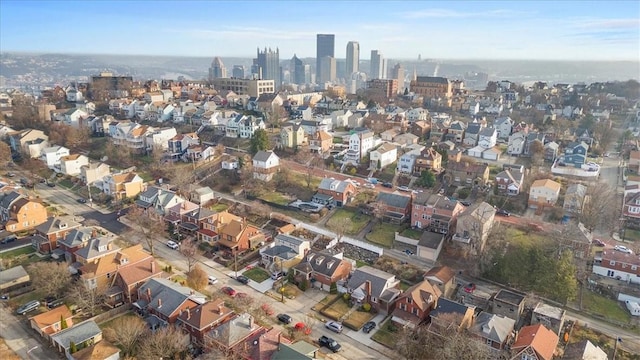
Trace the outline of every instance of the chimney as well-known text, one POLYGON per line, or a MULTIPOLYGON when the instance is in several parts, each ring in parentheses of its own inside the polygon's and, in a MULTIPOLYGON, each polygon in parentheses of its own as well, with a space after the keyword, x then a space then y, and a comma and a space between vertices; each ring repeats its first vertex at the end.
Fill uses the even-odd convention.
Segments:
POLYGON ((221 303, 219 306, 218 304, 218 314, 221 315, 222 315, 223 311, 223 307, 221 303))
POLYGON ((190 310, 188 307, 186 310, 187 316, 187 320, 190 320, 191 314, 190 310))
POLYGON ((152 289, 148 288, 147 287, 146 292, 148 300, 149 303, 151 300, 151 290, 152 289))
POLYGON ((281 346, 280 348, 281 343, 282 333, 280 333, 282 332, 278 333, 278 350, 280 350, 281 346))
POLYGON ((248 320, 249 328, 251 329, 253 325, 253 318, 250 314, 248 320))
POLYGON ((92 235, 91 233, 92 238, 96 238, 97 236, 97 230, 94 228, 92 231, 92 235))
POLYGON ((153 259, 150 263, 150 269, 152 274, 156 272, 156 265, 154 260, 153 259))
POLYGON ((367 297, 367 302, 369 302, 371 297, 371 283, 368 279, 365 283, 365 294, 367 297))
POLYGON ((161 308, 162 306, 162 299, 160 298, 158 298, 158 306, 156 307, 161 308))

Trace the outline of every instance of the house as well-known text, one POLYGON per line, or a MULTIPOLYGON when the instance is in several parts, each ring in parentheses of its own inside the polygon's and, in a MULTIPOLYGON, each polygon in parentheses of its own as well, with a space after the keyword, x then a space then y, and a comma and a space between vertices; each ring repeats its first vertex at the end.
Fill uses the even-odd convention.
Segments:
POLYGON ((488 313, 483 311, 476 316, 474 323, 469 329, 470 334, 494 350, 505 350, 512 339, 516 321, 506 316, 488 313))
POLYGON ((581 184, 572 184, 567 187, 564 198, 563 209, 566 213, 576 214, 580 214, 586 201, 588 201, 586 193, 587 193, 587 187, 581 184))
POLYGON ((262 327, 256 323, 252 315, 246 313, 238 315, 230 320, 225 322, 206 333, 204 342, 210 346, 216 347, 225 353, 228 353, 234 350, 255 333, 261 331, 262 327))
POLYGON ((327 196, 332 198, 331 202, 335 202, 336 206, 343 206, 350 202, 352 198, 356 193, 356 189, 352 182, 323 178, 320 183, 316 194, 312 199, 313 202, 320 203, 324 203, 321 201, 326 201, 327 196), (323 196, 317 196, 319 195, 325 195, 323 196))
POLYGON ((76 352, 71 355, 73 360, 120 360, 120 349, 107 341, 103 340, 98 343, 94 344, 76 352))
POLYGON ((154 278, 149 280, 138 289, 138 300, 133 303, 134 307, 144 315, 150 314, 158 317, 162 320, 172 324, 176 322, 178 316, 188 308, 193 308, 206 302, 206 296, 187 287, 182 286, 168 279, 154 278))
POLYGON ((443 170, 442 165, 442 155, 436 151, 433 147, 425 148, 415 160, 414 167, 414 175, 419 176, 425 171, 430 171, 437 174, 443 170))
POLYGON ((348 281, 347 285, 347 289, 351 295, 351 298, 361 303, 367 303, 371 304, 373 309, 382 314, 388 314, 393 311, 395 302, 401 292, 398 288, 400 281, 393 275, 369 266, 363 266, 355 270, 348 281))
POLYGON ((328 253, 319 252, 314 250, 309 250, 303 257, 302 261, 297 264, 293 269, 295 279, 301 278, 309 281, 311 286, 316 287, 325 291, 329 291, 332 283, 344 283, 347 279, 352 269, 352 265, 349 261, 333 256, 328 253))
POLYGON ((275 235, 274 241, 270 243, 268 247, 260 249, 260 253, 262 257, 262 264, 273 273, 280 271, 287 273, 289 269, 299 263, 310 248, 310 241, 290 235, 282 234, 275 235))
POLYGON ((100 187, 103 192, 117 200, 122 200, 128 198, 133 198, 144 191, 144 181, 136 172, 130 171, 132 172, 127 172, 108 175, 104 177, 100 187))
POLYGON ((607 354, 604 350, 597 346, 592 343, 588 340, 582 340, 582 341, 575 343, 568 344, 565 348, 562 360, 607 360, 609 359, 607 354))
MULTIPOLYGON (((450 140, 456 143, 462 143, 465 136, 465 132, 467 128, 467 124, 463 122, 457 120, 452 122, 451 122, 447 130, 444 132, 445 140, 450 140)), ((435 133, 432 130, 432 137, 440 132, 436 131, 435 133)), ((479 132, 479 127, 477 127, 477 128, 479 132)), ((476 134, 477 136, 477 131, 476 134)))
POLYGON ((390 143, 384 143, 376 149, 370 152, 370 168, 375 169, 381 169, 393 163, 397 160, 397 147, 390 143))
POLYGON ((200 304, 192 308, 187 308, 181 312, 177 319, 176 325, 180 326, 185 332, 189 334, 191 343, 198 347, 202 347, 206 346, 205 342, 205 338, 208 332, 216 328, 226 321, 233 317, 235 314, 233 310, 225 305, 224 299, 220 298, 200 304))
POLYGON ((167 149, 171 159, 175 161, 182 158, 185 154, 190 146, 195 146, 200 145, 200 140, 197 133, 187 133, 185 134, 180 134, 176 135, 172 138, 167 141, 167 149))
POLYGON ((406 326, 414 328, 429 319, 429 314, 434 307, 438 299, 442 294, 439 288, 433 285, 427 280, 423 280, 404 291, 398 298, 393 312, 392 321, 402 326, 406 326))
POLYGON ((224 218, 228 218, 229 220, 223 219, 222 214, 219 214, 218 219, 219 226, 217 232, 219 236, 217 243, 222 248, 232 252, 242 251, 250 248, 257 247, 260 243, 265 241, 265 236, 260 230, 260 229, 248 223, 246 218, 242 218, 225 213, 224 218))
POLYGON ((526 142, 526 133, 523 131, 515 132, 508 137, 508 141, 507 154, 514 156, 519 156, 523 154, 526 142))
POLYGON ((316 152, 321 154, 326 152, 330 150, 333 146, 333 136, 325 131, 322 130, 317 132, 312 135, 309 141, 309 148, 311 152, 316 152))
POLYGON ((185 200, 174 192, 157 186, 151 186, 139 194, 138 198, 135 203, 139 208, 143 209, 148 216, 157 216, 162 217, 168 213, 168 209, 185 201, 185 200))
POLYGON ((156 129, 149 128, 147 132, 144 135, 145 149, 147 152, 158 151, 164 151, 168 149, 169 140, 177 136, 177 130, 173 127, 166 127, 162 128, 156 129))
POLYGON ((78 227, 80 228, 75 228, 70 231, 62 238, 58 240, 58 244, 60 248, 64 255, 65 259, 68 263, 72 263, 76 262, 75 252, 84 247, 88 244, 91 239, 97 235, 95 230, 90 228, 84 227, 78 227))
POLYGON ((97 181, 102 179, 111 173, 110 165, 100 162, 96 162, 90 161, 87 165, 81 166, 80 171, 80 179, 86 184, 92 184, 97 181))
POLYGON ((80 154, 71 154, 73 155, 63 156, 60 160, 60 172, 65 175, 76 176, 81 174, 81 170, 82 166, 86 166, 89 164, 89 160, 87 156, 80 154))
POLYGON ((139 244, 125 249, 111 256, 105 257, 100 260, 101 264, 97 264, 94 271, 94 276, 100 277, 106 274, 111 274, 115 271, 116 273, 112 288, 108 292, 108 297, 107 304, 116 305, 123 302, 128 303, 132 303, 138 300, 138 289, 145 283, 153 278, 160 278, 164 276, 163 272, 158 265, 156 260, 149 254, 143 251, 139 244))
POLYGON ((63 121, 65 125, 71 126, 77 128, 82 126, 87 124, 82 122, 87 118, 89 114, 85 111, 81 109, 76 107, 70 109, 64 113, 63 121))
POLYGON ((42 130, 27 129, 17 132, 8 134, 11 148, 13 151, 21 153, 32 158, 40 158, 43 149, 49 146, 49 139, 47 135, 46 136, 42 130))
POLYGON ((348 118, 354 114, 349 110, 336 110, 331 113, 332 125, 335 127, 346 127, 348 124, 348 118))
POLYGON ((522 188, 524 181, 524 167, 510 167, 512 168, 507 168, 495 175, 495 181, 499 194, 504 195, 511 196, 515 196, 519 194, 522 188))
POLYGON ((447 266, 435 266, 425 273, 424 278, 425 279, 438 288, 444 297, 448 297, 452 295, 455 290, 457 285, 455 275, 455 271, 447 266))
POLYGON ((496 212, 495 208, 486 202, 469 207, 458 215, 456 224, 455 233, 451 240, 470 245, 472 250, 477 253, 482 253, 484 249, 495 220, 495 216, 496 212))
POLYGON ((399 135, 400 132, 399 129, 390 129, 381 133, 380 136, 383 141, 391 142, 395 136, 399 135))
POLYGON ((640 284, 640 256, 633 254, 628 254, 613 250, 604 250, 606 251, 597 252, 594 258, 594 263, 592 272, 599 275, 618 280, 623 281, 627 283, 640 284))
POLYGON ((40 334, 40 336, 47 338, 52 335, 60 331, 73 326, 73 316, 67 305, 62 305, 32 317, 29 319, 31 328, 40 334))
POLYGON ((429 116, 429 111, 426 109, 419 107, 417 108, 413 108, 407 111, 406 115, 407 119, 410 123, 414 123, 420 121, 424 121, 428 120, 429 116))
POLYGON ((51 147, 47 147, 42 149, 41 155, 41 159, 45 164, 48 168, 59 172, 60 166, 60 162, 61 158, 69 155, 70 153, 68 148, 61 146, 53 146, 51 147))
POLYGON ((47 221, 47 209, 39 202, 34 201, 27 197, 15 191, 13 191, 0 198, 0 222, 4 222, 6 230, 13 233, 31 229, 47 221))
POLYGON ((554 162, 556 159, 558 155, 559 148, 559 144, 553 141, 550 142, 544 145, 544 160, 548 162, 554 162))
POLYGON ((431 124, 427 121, 415 121, 411 126, 411 133, 416 136, 420 139, 428 139, 430 136, 431 128, 431 124))
POLYGON ((508 139, 512 132, 513 127, 515 123, 511 118, 507 116, 508 117, 500 117, 495 120, 493 126, 496 130, 498 138, 503 139, 508 139))
POLYGON ((544 325, 548 329, 554 331, 559 337, 564 331, 564 325, 566 310, 553 306, 539 302, 534 309, 532 313, 531 325, 540 324, 544 325))
POLYGON ((525 302, 525 296, 505 289, 501 289, 495 294, 491 300, 492 313, 505 316, 515 320, 516 323, 519 322, 521 316, 524 310, 525 302))
POLYGON ((449 161, 446 168, 445 179, 446 177, 448 182, 457 185, 472 185, 483 186, 489 181, 489 166, 484 163, 470 163, 466 161, 454 162, 449 161))
POLYGON ((93 320, 87 320, 54 334, 50 337, 52 345, 59 351, 64 353, 68 360, 72 360, 71 348, 73 343, 76 350, 81 350, 94 344, 99 343, 102 339, 102 331, 93 320))
POLYGON ((33 235, 31 241, 34 248, 41 253, 48 254, 58 248, 58 240, 63 239, 70 231, 81 227, 82 225, 74 220, 73 217, 67 216, 61 217, 51 217, 47 219, 47 221, 41 224, 36 227, 36 234, 33 235))
POLYGON ((558 336, 552 331, 548 329, 541 324, 523 326, 518 333, 514 342, 511 346, 512 353, 514 356, 510 359, 514 360, 518 359, 543 360, 552 360, 554 356, 555 350, 559 340, 558 336))
POLYGON ((492 148, 496 145, 497 141, 497 133, 495 128, 490 127, 486 127, 481 129, 478 135, 478 141, 477 145, 484 149, 488 149, 492 148))
POLYGON ((528 201, 528 206, 533 209, 542 209, 546 207, 554 207, 560 194, 561 184, 549 179, 540 179, 533 182, 530 188, 529 200, 528 201))
POLYGON ((375 203, 380 205, 383 211, 382 218, 385 220, 395 223, 401 223, 410 218, 411 212, 411 197, 393 193, 380 192, 377 197, 375 203))
POLYGON ((429 330, 436 334, 442 334, 448 330, 453 329, 457 331, 467 329, 473 324, 474 308, 442 297, 440 297, 437 301, 436 305, 429 315, 430 319, 429 330))
POLYGON ((206 204, 214 199, 215 195, 213 190, 207 186, 203 187, 200 187, 193 190, 190 194, 190 200, 197 204, 203 205, 206 204))
POLYGON ((588 149, 589 148, 587 144, 583 142, 578 143, 574 142, 569 144, 565 147, 564 152, 558 159, 558 165, 573 166, 577 168, 581 168, 586 162, 588 149))
POLYGON ((279 171, 280 167, 280 159, 274 152, 270 151, 260 151, 254 155, 252 160, 253 166, 253 178, 268 182, 272 179, 275 173, 279 171))
POLYGON ((316 359, 318 358, 317 354, 320 350, 316 346, 303 340, 300 340, 293 344, 289 344, 281 341, 277 347, 277 350, 273 354, 270 360, 305 360, 316 359))
POLYGON ((313 120, 302 120, 299 124, 304 130, 305 134, 310 136, 314 134, 319 131, 325 131, 327 132, 331 130, 331 118, 321 118, 313 120))
MULTIPOLYGON (((625 188, 625 192, 623 205, 622 212, 623 217, 630 223, 637 224, 640 220, 640 192, 637 185, 628 185, 625 188)), ((0 202, 1 207, 2 202, 0 202)))
POLYGON ((401 155, 397 163, 396 171, 406 174, 413 174, 414 172, 415 163, 417 159, 421 154, 421 151, 425 148, 421 146, 421 147, 411 150, 401 155))
POLYGON ((455 226, 458 216, 465 208, 457 201, 438 194, 434 194, 423 192, 416 195, 411 206, 411 226, 443 234, 452 234, 455 230, 455 226))
POLYGON ((20 289, 26 287, 30 285, 30 277, 22 265, 12 267, 4 270, 0 270, 0 293, 6 294, 12 291, 20 289))
POLYGON ((296 148, 304 144, 306 139, 304 130, 301 126, 297 125, 290 125, 281 127, 280 136, 280 145, 285 148, 296 148))
POLYGON ((540 148, 544 149, 544 143, 546 135, 544 133, 536 132, 529 132, 526 136, 523 153, 524 156, 529 156, 529 157, 533 156, 534 151, 535 147, 533 144, 538 143, 540 148))
POLYGON ((590 130, 589 130, 585 128, 576 128, 574 133, 575 141, 578 143, 583 142, 589 146, 589 147, 593 147, 594 139, 593 135, 590 130))
POLYGON ((93 264, 97 263, 99 259, 108 255, 116 253, 121 249, 113 243, 113 238, 101 237, 97 237, 95 233, 86 246, 80 249, 75 252, 77 262, 83 265, 93 264))
POLYGON ((462 142, 464 146, 473 147, 477 146, 478 144, 480 131, 483 129, 482 125, 479 123, 469 123, 464 133, 464 137, 462 142))
POLYGON ((359 163, 361 159, 365 157, 368 153, 374 146, 374 141, 373 132, 367 129, 357 129, 349 138, 349 148, 345 156, 345 161, 349 160, 355 163, 359 163))

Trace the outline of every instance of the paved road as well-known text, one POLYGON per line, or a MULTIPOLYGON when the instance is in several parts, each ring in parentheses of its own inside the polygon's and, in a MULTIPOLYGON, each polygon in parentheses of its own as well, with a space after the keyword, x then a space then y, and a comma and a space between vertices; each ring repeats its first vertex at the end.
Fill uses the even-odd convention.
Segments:
POLYGON ((26 318, 15 316, 5 304, 0 304, 0 336, 4 339, 6 343, 17 355, 23 359, 34 359, 43 360, 60 359, 61 357, 50 348, 42 343, 34 337, 32 332, 28 328, 26 318))

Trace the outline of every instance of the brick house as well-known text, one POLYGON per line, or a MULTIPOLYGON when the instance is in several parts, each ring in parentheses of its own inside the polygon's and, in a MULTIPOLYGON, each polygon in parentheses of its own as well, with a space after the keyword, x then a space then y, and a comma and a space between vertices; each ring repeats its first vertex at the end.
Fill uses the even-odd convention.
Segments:
POLYGON ((613 250, 604 250, 596 253, 592 272, 599 275, 635 284, 640 284, 640 257, 637 255, 625 253, 613 250))
POLYGON ((317 287, 328 292, 332 283, 343 283, 348 277, 352 269, 351 263, 345 260, 320 252, 309 250, 306 254, 301 262, 296 265, 293 269, 295 277, 301 277, 310 281, 312 286, 317 287))
POLYGON ((92 238, 97 235, 94 229, 83 227, 72 229, 72 230, 68 232, 64 238, 58 240, 59 248, 63 251, 65 259, 68 263, 72 263, 76 262, 76 258, 75 253, 80 249, 86 246, 92 238))
POLYGON ((205 346, 205 336, 210 330, 218 326, 235 315, 234 311, 225 305, 224 299, 216 299, 199 305, 193 308, 188 308, 181 312, 177 319, 176 324, 189 334, 191 343, 199 347, 205 346))
POLYGON ((380 192, 375 201, 382 206, 384 211, 383 218, 388 221, 396 223, 401 223, 410 218, 411 212, 411 197, 392 193, 380 192))
POLYGON ((40 202, 34 201, 16 191, 12 191, 4 195, 0 200, 0 222, 4 222, 6 231, 17 232, 32 229, 41 224, 47 222, 47 210, 40 202))
POLYGON ((501 172, 495 175, 495 180, 499 193, 503 195, 514 196, 519 194, 524 182, 524 173, 523 169, 519 168, 506 168, 501 172))
POLYGON ((489 165, 482 163, 471 163, 467 161, 463 161, 455 162, 449 161, 447 165, 445 176, 449 183, 457 185, 474 185, 483 186, 489 181, 489 165))
POLYGON ((424 192, 417 194, 413 200, 411 207, 411 226, 444 234, 453 234, 455 231, 455 226, 458 215, 465 209, 459 202, 438 194, 433 194, 424 192))
MULTIPOLYGON (((121 291, 123 302, 132 303, 138 300, 138 288, 150 279, 155 278, 159 278, 164 276, 163 272, 157 264, 156 260, 150 255, 134 263, 128 264, 126 263, 122 266, 118 268, 114 284, 116 289, 121 291)), ((110 291, 110 300, 117 302, 118 299, 116 291, 110 291)), ((121 262, 125 255, 119 255, 116 261, 121 262)))
POLYGON ((320 130, 313 135, 309 141, 309 148, 311 152, 324 153, 330 150, 333 146, 333 136, 324 130, 320 130))
POLYGON ((355 270, 348 281, 346 287, 351 295, 352 299, 361 303, 368 303, 372 305, 372 309, 383 314, 387 314, 393 311, 397 298, 401 293, 399 287, 400 281, 392 274, 374 268, 369 266, 363 266, 355 270))
POLYGON ((484 249, 495 220, 495 216, 496 212, 495 208, 486 202, 473 205, 465 209, 457 218, 455 233, 452 239, 458 242, 469 245, 475 253, 482 253, 484 249))
POLYGON ((264 235, 260 230, 260 229, 248 223, 246 218, 235 217, 221 227, 217 232, 219 236, 217 243, 221 247, 230 251, 243 251, 256 246, 265 239, 264 235))
POLYGON ((427 320, 430 312, 435 306, 438 299, 442 294, 439 288, 433 285, 427 280, 423 281, 414 285, 406 290, 398 297, 393 314, 392 320, 402 326, 407 326, 414 328, 427 320))
MULTIPOLYGON (((337 206, 343 206, 347 204, 356 193, 356 189, 354 185, 350 182, 337 180, 333 179, 323 178, 321 181, 316 194, 321 194, 333 198, 337 206)), ((318 202, 315 195, 313 200, 311 201, 318 202)))
POLYGON ((193 308, 206 302, 206 296, 187 287, 182 286, 168 279, 163 279, 155 278, 148 281, 138 289, 138 301, 133 303, 135 308, 144 315, 151 314, 171 324, 175 323, 180 313, 186 311, 187 308, 193 308))
POLYGON ((38 251, 44 254, 47 254, 58 248, 58 240, 62 239, 72 230, 81 227, 80 223, 74 221, 72 217, 51 217, 44 223, 36 227, 36 234, 32 238, 32 246, 38 251))

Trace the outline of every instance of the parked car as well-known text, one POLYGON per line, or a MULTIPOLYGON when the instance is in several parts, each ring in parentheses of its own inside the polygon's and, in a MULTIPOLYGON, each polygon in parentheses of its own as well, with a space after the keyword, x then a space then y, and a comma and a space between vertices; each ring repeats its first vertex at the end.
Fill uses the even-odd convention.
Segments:
POLYGON ((220 290, 224 293, 232 297, 235 297, 237 293, 233 288, 226 286, 228 287, 224 287, 220 290))
POLYGON ((463 288, 465 292, 469 293, 473 293, 475 291, 476 287, 477 286, 473 283, 469 283, 463 288))
POLYGON ((470 206, 473 204, 469 201, 460 201, 460 204, 466 207, 470 206))
POLYGON ((629 254, 633 254, 633 251, 625 246, 620 245, 616 245, 615 247, 614 245, 614 250, 629 254))
POLYGON ((29 312, 36 310, 41 305, 39 301, 35 300, 32 300, 21 306, 16 310, 16 314, 23 315, 29 312))
POLYGON ((249 278, 243 275, 240 275, 236 277, 236 280, 241 283, 245 285, 247 285, 249 282, 249 278))
POLYGON ((5 238, 0 241, 0 244, 7 244, 15 241, 18 239, 16 235, 14 234, 12 234, 5 237, 5 238))
POLYGON ((593 239, 592 242, 593 245, 599 247, 604 247, 606 244, 602 241, 599 239, 593 239))
POLYGON ((333 321, 328 321, 325 325, 326 328, 337 333, 341 333, 343 329, 342 323, 341 325, 340 323, 333 321))
POLYGON ((47 308, 52 309, 56 307, 60 306, 64 304, 64 300, 62 299, 58 299, 51 297, 47 297, 49 298, 45 299, 45 304, 47 308))
POLYGON ((496 211, 496 215, 503 216, 507 217, 511 215, 509 212, 503 209, 499 209, 496 211))
POLYGON ((276 281, 280 279, 284 276, 284 273, 282 272, 276 272, 271 274, 271 279, 272 279, 276 281))
POLYGON ((285 324, 289 324, 292 322, 292 318, 290 315, 286 314, 278 314, 277 317, 277 319, 281 322, 285 324))
POLYGON ((386 182, 381 185, 384 187, 389 188, 393 188, 393 184, 388 182, 386 182))
POLYGON ((323 346, 328 348, 334 352, 334 353, 339 351, 341 347, 342 346, 333 339, 323 335, 319 338, 318 342, 320 346, 323 346))
POLYGON ((407 186, 398 186, 397 189, 398 190, 406 192, 408 192, 412 190, 407 186))
POLYGON ((376 323, 372 321, 370 321, 366 323, 365 324, 363 327, 363 332, 368 333, 370 333, 371 330, 375 329, 376 325, 376 323))
POLYGON ((48 187, 55 187, 56 186, 55 183, 49 182, 47 184, 48 187))
POLYGON ((166 245, 170 248, 174 250, 178 250, 179 248, 179 244, 171 240, 170 240, 168 241, 167 241, 166 245))
POLYGON ((218 282, 218 279, 216 277, 212 276, 208 276, 208 284, 211 285, 212 285, 218 282))
POLYGON ((80 198, 76 200, 79 201, 77 202, 84 204, 88 201, 87 200, 83 198, 80 198))

